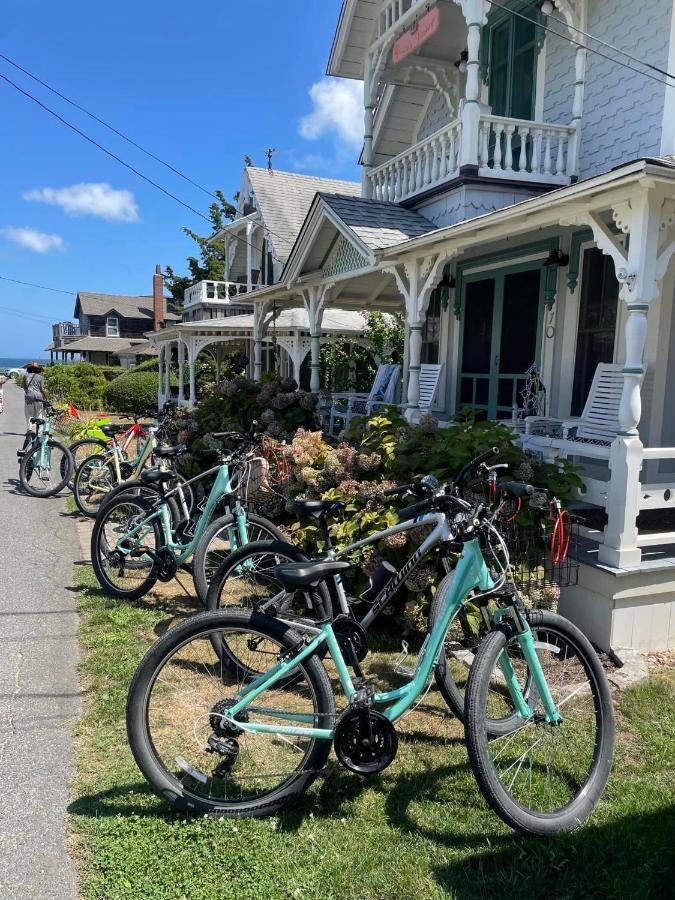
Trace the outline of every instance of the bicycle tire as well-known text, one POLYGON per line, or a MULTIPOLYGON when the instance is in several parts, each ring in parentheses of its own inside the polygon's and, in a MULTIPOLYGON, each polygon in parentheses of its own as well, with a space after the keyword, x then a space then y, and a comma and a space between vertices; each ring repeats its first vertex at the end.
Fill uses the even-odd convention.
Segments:
POLYGON ((91 490, 87 496, 88 483, 86 479, 92 477, 92 473, 97 470, 101 473, 107 470, 110 485, 115 486, 116 474, 113 464, 102 459, 100 454, 93 454, 85 459, 78 468, 75 475, 73 495, 78 509, 82 515, 88 518, 95 518, 103 500, 109 493, 112 488, 104 492, 100 491, 92 496, 91 490), (99 498, 94 502, 93 497, 99 498))
POLYGON ((35 453, 40 454, 40 443, 36 442, 25 453, 21 460, 19 473, 20 483, 24 491, 32 496, 45 498, 58 494, 67 484, 72 472, 73 463, 71 454, 67 447, 62 443, 49 438, 47 442, 51 458, 51 453, 56 450, 62 454, 62 459, 66 460, 67 470, 64 478, 59 462, 59 482, 47 488, 38 488, 38 481, 34 477, 36 468, 34 462, 35 453))
POLYGON ((103 450, 107 449, 107 444, 104 440, 95 438, 84 438, 69 445, 69 449, 73 458, 73 469, 68 484, 69 490, 74 491, 74 476, 79 465, 88 457, 93 455, 97 452, 94 448, 98 447, 103 450), (84 453, 79 452, 85 447, 88 448, 88 452, 84 453))
MULTIPOLYGON (((565 665, 576 658, 588 679, 594 715, 587 714, 585 720, 594 722, 595 734, 589 771, 579 790, 570 801, 554 811, 546 812, 536 811, 517 800, 510 792, 523 766, 522 756, 508 789, 502 784, 491 756, 490 742, 485 713, 494 670, 500 656, 514 636, 510 628, 502 627, 489 633, 478 649, 467 686, 465 732, 470 763, 482 794, 493 811, 512 828, 525 835, 549 836, 572 830, 582 824, 592 811, 603 792, 611 769, 614 747, 614 718, 609 687, 603 668, 589 641, 576 626, 560 616, 542 611, 533 611, 529 616, 538 633, 556 636, 556 642, 551 646, 558 655, 566 646, 565 665)), ((553 727, 540 719, 538 725, 550 732, 542 731, 538 744, 547 736, 562 732, 574 709, 561 703, 562 724, 553 727)), ((570 730, 563 735, 567 756, 579 764, 579 744, 571 726, 570 730)), ((523 733, 530 722, 536 727, 537 719, 533 717, 507 740, 513 740, 518 732, 523 733)), ((548 776, 555 763, 549 757, 544 768, 548 776)), ((502 766, 506 766, 509 758, 501 749, 496 756, 502 756, 502 766)), ((589 696, 577 685, 571 695, 589 696)), ((566 772, 560 781, 566 785, 574 780, 566 772)), ((530 803, 532 803, 532 761, 530 757, 530 803)), ((509 751, 514 754, 521 750, 518 746, 509 751)))
MULTIPOLYGON (((153 509, 153 505, 142 497, 128 498, 121 496, 116 503, 110 504, 96 519, 92 532, 90 545, 92 566, 101 587, 109 594, 120 599, 133 600, 138 599, 150 590, 158 580, 155 574, 155 566, 150 567, 148 576, 139 584, 130 590, 124 590, 112 582, 105 572, 101 557, 107 559, 110 552, 108 543, 105 536, 105 528, 116 508, 125 504, 129 506, 133 504, 147 515, 153 509)), ((162 527, 156 518, 152 523, 153 537, 156 548, 164 546, 165 542, 162 527)), ((140 568, 136 566, 130 570, 138 572, 140 568)))
MULTIPOLYGON (((225 557, 221 552, 215 560, 217 552, 209 549, 214 543, 219 533, 225 529, 232 527, 235 519, 233 514, 228 514, 212 521, 205 530, 194 550, 192 564, 193 571, 192 575, 196 591, 200 602, 205 606, 208 593, 209 581, 225 557), (211 561, 206 560, 210 552, 212 557, 211 561)), ((269 520, 256 514, 246 511, 247 526, 252 525, 261 534, 272 540, 284 541, 284 537, 281 531, 269 520)), ((264 539, 255 536, 254 540, 264 539)))
MULTIPOLYGON (((204 612, 193 616, 169 631, 149 649, 136 670, 129 689, 126 711, 127 734, 131 750, 138 767, 155 792, 180 813, 234 817, 263 817, 277 812, 298 796, 305 792, 326 764, 331 748, 330 740, 314 740, 293 776, 255 799, 239 803, 232 800, 228 802, 195 794, 163 764, 150 729, 152 690, 160 672, 169 664, 172 656, 201 635, 207 637, 215 629, 229 627, 267 636, 285 650, 292 650, 302 638, 293 629, 271 617, 237 611, 222 610, 217 612, 204 612)), ((298 665, 312 692, 317 727, 332 729, 335 717, 335 699, 326 670, 313 654, 298 665)))

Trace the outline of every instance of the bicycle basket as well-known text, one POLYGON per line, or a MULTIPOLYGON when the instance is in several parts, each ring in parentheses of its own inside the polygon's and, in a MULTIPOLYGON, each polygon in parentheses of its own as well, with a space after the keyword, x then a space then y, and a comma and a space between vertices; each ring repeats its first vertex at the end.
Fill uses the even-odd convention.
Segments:
POLYGON ((579 522, 571 517, 568 510, 555 510, 548 513, 520 514, 511 518, 502 529, 509 552, 511 573, 514 581, 520 590, 530 596, 536 591, 570 586, 578 584, 578 564, 579 522))
POLYGON ((275 494, 269 479, 270 468, 266 459, 262 457, 255 457, 247 461, 245 470, 242 474, 239 490, 245 500, 250 501, 260 501, 268 499, 275 494))

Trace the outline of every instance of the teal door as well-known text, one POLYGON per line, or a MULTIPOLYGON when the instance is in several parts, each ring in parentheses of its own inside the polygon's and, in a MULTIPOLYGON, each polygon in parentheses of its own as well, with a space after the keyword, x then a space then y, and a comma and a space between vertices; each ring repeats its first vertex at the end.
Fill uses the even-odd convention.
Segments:
POLYGON ((520 392, 525 388, 525 373, 533 361, 539 363, 543 308, 543 277, 541 263, 518 266, 493 272, 465 276, 462 283, 462 315, 458 388, 458 408, 470 407, 476 410, 481 418, 500 419, 511 418, 513 405, 522 406, 520 392))

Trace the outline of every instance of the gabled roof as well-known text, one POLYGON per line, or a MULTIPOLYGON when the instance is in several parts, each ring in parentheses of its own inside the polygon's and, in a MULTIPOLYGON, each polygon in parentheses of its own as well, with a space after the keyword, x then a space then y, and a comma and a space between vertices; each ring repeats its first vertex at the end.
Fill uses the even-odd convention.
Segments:
MULTIPOLYGON (((154 317, 152 296, 147 295, 133 296, 108 294, 93 292, 78 292, 76 302, 74 315, 78 316, 78 309, 85 315, 101 316, 113 311, 125 318, 136 318, 147 319, 152 321, 154 317)), ((180 316, 167 312, 166 319, 172 321, 180 319, 180 316)))
POLYGON ((337 193, 349 196, 359 196, 361 192, 361 183, 272 170, 264 168, 248 167, 245 172, 249 179, 254 192, 277 259, 282 263, 286 262, 317 192, 337 193))
POLYGON ((336 239, 340 235, 353 245, 356 256, 362 258, 364 265, 373 264, 375 252, 421 236, 437 229, 436 225, 415 211, 407 209, 393 202, 318 192, 284 268, 281 281, 290 282, 304 272, 320 270, 328 258, 336 239))

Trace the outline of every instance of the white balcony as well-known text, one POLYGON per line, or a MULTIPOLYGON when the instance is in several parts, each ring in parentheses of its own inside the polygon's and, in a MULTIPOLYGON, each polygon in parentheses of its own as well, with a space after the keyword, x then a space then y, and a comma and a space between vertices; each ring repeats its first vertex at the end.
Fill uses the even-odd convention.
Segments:
POLYGON ((228 306, 231 302, 247 292, 247 285, 238 283, 219 281, 201 281, 185 290, 184 297, 184 308, 188 309, 199 304, 206 304, 218 306, 228 306))
POLYGON ((503 179, 515 181, 556 185, 568 185, 574 173, 574 155, 571 144, 577 133, 573 126, 529 121, 481 113, 477 135, 467 138, 463 130, 462 120, 458 118, 402 153, 368 172, 374 199, 399 202, 437 187, 460 175, 460 160, 469 160, 478 167, 478 175, 487 179, 503 179), (468 139, 472 145, 468 154, 463 154, 462 142, 468 139))

